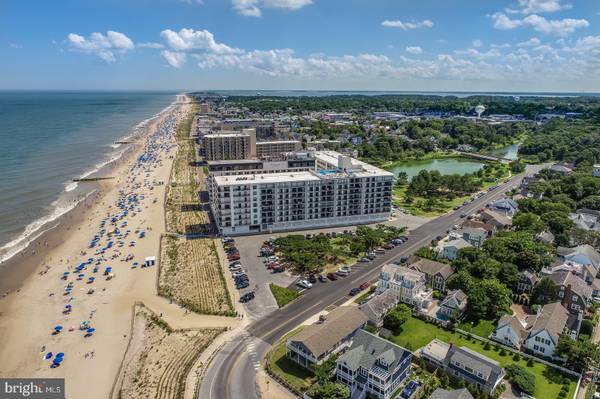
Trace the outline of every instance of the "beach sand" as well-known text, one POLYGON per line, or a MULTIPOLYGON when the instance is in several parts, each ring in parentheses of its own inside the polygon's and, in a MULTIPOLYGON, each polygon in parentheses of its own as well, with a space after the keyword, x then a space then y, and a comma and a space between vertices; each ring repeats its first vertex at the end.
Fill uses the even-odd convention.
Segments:
MULTIPOLYGON (((56 229, 45 236, 48 246, 40 244, 36 253, 21 260, 23 269, 12 274, 3 274, 3 286, 15 290, 0 301, 0 377, 47 377, 66 378, 66 398, 108 398, 126 349, 131 329, 133 304, 139 301, 164 319, 173 328, 236 327, 240 321, 234 318, 192 314, 156 295, 157 266, 131 268, 134 260, 142 264, 145 257, 159 255, 160 236, 165 231, 164 218, 164 203, 165 185, 160 183, 168 181, 175 149, 173 136, 164 135, 156 139, 159 125, 181 119, 191 110, 186 96, 178 96, 178 102, 147 124, 139 146, 110 173, 116 178, 99 185, 98 195, 90 199, 56 229), (93 264, 85 267, 83 281, 76 280, 75 267, 89 258, 97 259, 96 249, 105 245, 108 239, 103 235, 99 247, 89 249, 90 240, 100 229, 101 221, 120 212, 117 205, 121 196, 120 190, 146 196, 124 219, 129 224, 120 230, 131 229, 122 249, 115 245, 105 252, 97 273, 92 273, 93 264), (50 368, 52 361, 43 359, 48 352, 64 352, 64 360, 59 367, 50 368), (155 144, 151 151, 154 158, 140 166, 139 155, 149 152, 142 140, 155 144), (96 331, 89 338, 78 328, 85 319, 96 331), (103 273, 106 266, 112 266, 114 278, 107 280, 103 273), (73 281, 72 295, 64 295, 66 284, 73 281), (51 334, 57 324, 64 327, 59 334, 51 334), (133 254, 133 260, 123 262, 124 254, 133 254), (135 229, 142 229, 146 236, 139 239, 135 229), (66 305, 73 306, 70 314, 63 314, 66 305), (67 280, 60 279, 65 271, 71 272, 67 280), (97 279, 91 284, 86 283, 90 275, 97 279), (121 251, 121 256, 111 259, 116 251, 121 251), (128 245, 131 240, 137 241, 133 248, 128 245), (96 290, 91 294, 87 293, 90 288, 96 290), (24 283, 17 280, 26 276, 24 283)), ((17 258, 12 268, 20 266, 17 258)), ((106 223, 107 231, 115 228, 106 223)), ((119 238, 112 237, 116 245, 119 238)))

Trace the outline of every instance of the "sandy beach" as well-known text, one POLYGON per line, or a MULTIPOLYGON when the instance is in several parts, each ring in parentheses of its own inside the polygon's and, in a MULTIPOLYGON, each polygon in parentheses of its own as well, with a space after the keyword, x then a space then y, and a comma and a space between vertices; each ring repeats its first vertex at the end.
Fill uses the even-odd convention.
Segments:
POLYGON ((145 257, 159 255, 160 236, 165 231, 164 196, 175 152, 174 129, 191 108, 186 96, 178 96, 178 101, 149 122, 140 136, 135 149, 110 172, 114 179, 101 183, 96 195, 87 200, 40 244, 36 253, 13 261, 11 268, 23 266, 22 270, 8 271, 3 276, 3 287, 15 290, 0 300, 0 377, 66 377, 66 398, 105 398, 109 395, 129 340, 134 302, 142 302, 174 328, 233 327, 238 321, 234 318, 199 315, 187 312, 163 298, 156 296, 157 266, 142 267, 145 257), (96 246, 90 248, 92 240, 96 246))

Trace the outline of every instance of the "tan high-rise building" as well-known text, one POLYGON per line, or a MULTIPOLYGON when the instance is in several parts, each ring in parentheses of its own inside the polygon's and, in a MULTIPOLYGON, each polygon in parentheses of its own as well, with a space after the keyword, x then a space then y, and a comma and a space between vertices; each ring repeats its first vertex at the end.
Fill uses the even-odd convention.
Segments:
POLYGON ((261 141, 256 143, 256 154, 258 158, 265 158, 280 157, 282 153, 293 152, 301 150, 302 146, 300 141, 290 140, 282 140, 280 141, 261 141))
POLYGON ((205 153, 205 159, 208 161, 229 160, 250 159, 256 157, 256 133, 254 129, 245 129, 240 132, 224 132, 216 134, 208 134, 203 137, 203 142, 205 153))

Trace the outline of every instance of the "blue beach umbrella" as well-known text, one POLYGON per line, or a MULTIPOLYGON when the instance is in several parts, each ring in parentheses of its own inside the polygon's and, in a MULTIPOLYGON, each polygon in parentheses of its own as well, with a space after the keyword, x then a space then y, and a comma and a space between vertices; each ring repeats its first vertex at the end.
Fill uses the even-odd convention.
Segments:
POLYGON ((60 352, 56 354, 56 357, 57 359, 60 358, 62 359, 63 358, 65 354, 62 352, 60 352))
POLYGON ((91 334, 91 333, 95 332, 95 328, 89 328, 85 330, 87 331, 86 332, 91 334))
POLYGON ((54 327, 54 330, 57 331, 57 332, 62 330, 64 328, 60 325, 58 325, 54 327))
POLYGON ((52 352, 48 352, 45 356, 45 360, 46 358, 47 360, 52 358, 53 354, 52 352))

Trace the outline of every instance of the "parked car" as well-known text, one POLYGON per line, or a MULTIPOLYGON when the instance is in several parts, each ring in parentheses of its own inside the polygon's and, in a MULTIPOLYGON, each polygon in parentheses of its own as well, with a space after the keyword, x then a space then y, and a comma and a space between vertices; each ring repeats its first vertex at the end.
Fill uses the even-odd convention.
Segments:
POLYGON ((241 262, 239 261, 232 261, 234 262, 230 262, 229 267, 231 267, 239 265, 241 266, 241 262))
POLYGON ((326 277, 322 275, 319 275, 318 280, 322 283, 326 283, 328 281, 326 277))
POLYGON ((249 283, 247 282, 241 282, 238 284, 236 284, 236 288, 239 289, 243 289, 249 287, 249 283))
POLYGON ((366 257, 370 259, 371 260, 372 260, 376 259, 377 255, 373 252, 369 252, 371 253, 367 253, 366 257))
POLYGON ((419 386, 418 382, 414 380, 411 380, 405 387, 401 393, 400 397, 407 399, 408 399, 415 393, 419 386))
POLYGON ((350 274, 351 270, 348 266, 344 266, 337 270, 336 274, 337 274, 341 276, 347 276, 350 274))
POLYGON ((242 270, 242 266, 240 265, 234 265, 236 266, 230 266, 229 269, 231 272, 237 272, 242 270))
POLYGON ((255 293, 252 291, 241 296, 239 301, 242 303, 245 303, 250 301, 254 299, 255 297, 255 293))
POLYGON ((277 266, 273 266, 271 269, 273 273, 280 273, 284 271, 285 271, 285 267, 281 265, 275 265, 277 266))
POLYGON ((367 257, 362 257, 358 259, 358 262, 370 262, 370 259, 367 257))
POLYGON ((362 291, 358 288, 352 288, 349 293, 350 296, 354 296, 361 292, 362 291))
POLYGON ((391 243, 387 243, 384 245, 383 246, 384 249, 389 250, 393 249, 395 246, 394 244, 390 242, 391 243))
POLYGON ((367 289, 370 285, 370 283, 368 282, 364 282, 358 287, 362 290, 363 290, 367 289))
POLYGON ((310 274, 308 278, 308 280, 311 284, 315 284, 317 281, 317 279, 315 275, 314 274, 310 274))
POLYGON ((223 243, 230 243, 234 242, 234 239, 230 237, 223 237, 222 240, 223 243))
POLYGON ((383 254, 385 253, 385 249, 381 248, 377 248, 373 251, 377 254, 383 254))
POLYGON ((296 285, 297 285, 303 288, 308 289, 312 288, 312 284, 306 279, 300 279, 302 280, 297 281, 296 285))
POLYGON ((246 272, 242 270, 240 270, 232 272, 232 277, 235 278, 243 276, 247 276, 246 272))
POLYGON ((335 275, 337 274, 332 273, 328 273, 327 276, 328 279, 334 281, 338 279, 339 278, 335 275))

